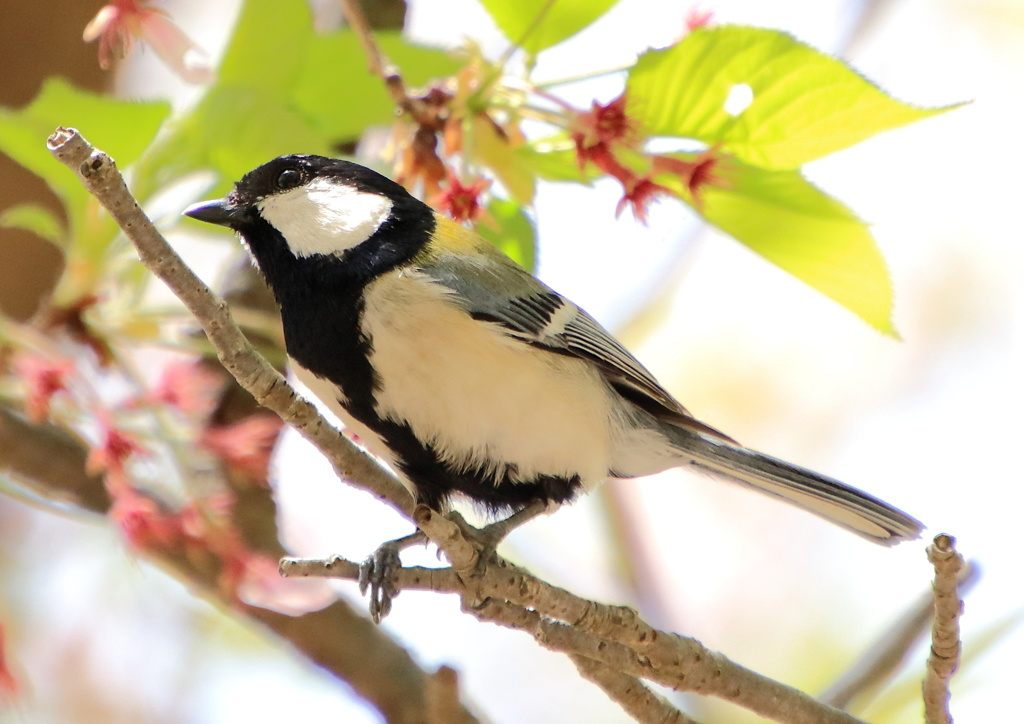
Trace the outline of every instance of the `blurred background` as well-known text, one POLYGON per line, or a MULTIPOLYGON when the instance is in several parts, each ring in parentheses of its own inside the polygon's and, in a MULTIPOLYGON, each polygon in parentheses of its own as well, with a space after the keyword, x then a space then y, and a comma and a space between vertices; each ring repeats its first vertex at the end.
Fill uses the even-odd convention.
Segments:
MULTIPOLYGON (((652 623, 692 636, 748 667, 814 694, 823 691, 931 582, 924 546, 938 532, 952 533, 983 573, 961 619, 967 658, 953 684, 952 714, 962 721, 996 720, 1016 707, 1024 598, 1014 533, 1024 514, 1024 478, 1016 464, 1024 405, 1024 267, 1017 172, 1024 164, 1020 78, 1024 76, 1024 4, 1016 0, 779 0, 771 3, 724 0, 702 4, 719 21, 779 28, 846 61, 900 100, 928 107, 972 100, 963 108, 873 139, 806 168, 810 179, 869 221, 890 267, 897 295, 895 319, 901 342, 886 337, 668 200, 652 208, 648 227, 612 213, 621 190, 611 181, 593 187, 542 183, 536 202, 541 278, 607 324, 696 416, 754 448, 837 477, 903 508, 929 525, 924 540, 884 550, 771 499, 676 471, 615 485, 514 533, 502 551, 547 580, 584 596, 637 605, 652 623)), ((343 686, 261 631, 202 601, 156 567, 134 558, 103 519, 49 513, 0 495, 0 619, 6 627, 9 664, 27 689, 18 703, 0 712, 2 722, 127 722, 380 721, 343 686)), ((628 718, 563 657, 542 650, 524 635, 480 624, 460 613, 455 597, 405 592, 383 626, 427 668, 447 663, 459 670, 466 701, 491 722, 625 722, 628 718)), ((138 48, 113 78, 98 71, 94 47, 80 43, 81 31, 102 3, 6 0, 0 31, 0 104, 17 107, 31 100, 45 75, 60 73, 97 90, 112 84, 124 97, 172 97, 185 104, 197 93, 138 48)), ((381 541, 407 533, 409 525, 372 500, 337 483, 326 463, 298 437, 287 433, 273 460, 281 528, 296 555, 364 557, 381 541)), ((630 63, 645 49, 669 44, 682 34, 688 3, 623 0, 581 35, 540 54, 534 77, 555 79, 630 63)), ((507 43, 476 0, 410 1, 405 32, 420 42, 449 48, 474 38, 495 59, 507 43)), ((59 269, 59 256, 21 232, 2 231, 0 301, 9 314, 26 316, 59 269)), ((233 1, 167 0, 163 6, 193 39, 216 56, 237 10, 233 1)), ((898 679, 862 716, 876 722, 920 721, 919 688, 927 647, 921 644, 898 679)), ((612 75, 559 89, 578 108, 619 95, 623 78, 612 75)), ((43 192, 0 158, 0 208, 43 192)), ((675 697, 701 722, 747 721, 755 718, 715 701, 675 697)), ((209 265, 228 256, 223 242, 194 241, 178 233, 171 238, 209 265)), ((417 550, 405 562, 439 565, 432 551, 417 550)), ((338 584, 339 593, 364 608, 353 584, 338 584)))

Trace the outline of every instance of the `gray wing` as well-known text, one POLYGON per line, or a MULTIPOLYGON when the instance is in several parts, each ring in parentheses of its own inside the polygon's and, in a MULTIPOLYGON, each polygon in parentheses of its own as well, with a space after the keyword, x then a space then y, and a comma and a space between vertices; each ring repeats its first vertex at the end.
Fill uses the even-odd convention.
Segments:
POLYGON ((424 273, 451 290, 470 315, 478 321, 495 324, 506 334, 537 348, 586 360, 595 365, 613 389, 623 397, 660 420, 731 442, 730 438, 697 420, 661 386, 649 371, 639 362, 593 318, 570 301, 552 290, 503 255, 488 254, 475 257, 440 255, 416 266, 424 273))

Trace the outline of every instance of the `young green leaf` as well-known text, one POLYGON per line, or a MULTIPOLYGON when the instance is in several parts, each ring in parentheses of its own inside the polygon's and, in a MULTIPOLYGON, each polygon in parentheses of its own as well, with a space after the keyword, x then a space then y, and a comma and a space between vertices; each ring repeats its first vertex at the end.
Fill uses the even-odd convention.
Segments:
MULTIPOLYGON (((309 5, 302 0, 247 0, 242 5, 241 13, 218 73, 218 82, 225 84, 262 88, 281 97, 287 97, 305 65, 306 49, 315 37, 309 5)), ((323 68, 321 72, 328 73, 333 69, 323 68)))
POLYGON ((724 26, 696 29, 673 47, 644 54, 630 72, 627 88, 630 112, 650 135, 687 137, 720 147, 746 162, 767 169, 790 169, 852 145, 878 133, 944 112, 956 106, 933 109, 917 108, 892 98, 843 62, 817 50, 780 31, 740 26, 724 26), (744 109, 742 103, 727 110, 727 102, 751 92, 752 98, 744 109))
POLYGON ((484 6, 506 36, 532 55, 566 40, 594 22, 611 8, 618 0, 480 0, 484 6))
POLYGON ((601 175, 599 170, 591 164, 581 170, 577 157, 577 153, 571 141, 564 139, 556 139, 552 142, 542 139, 514 149, 515 155, 521 158, 529 170, 539 178, 551 181, 573 182, 590 185, 591 181, 601 175))
POLYGON ((472 158, 489 168, 517 202, 524 204, 532 203, 536 188, 536 178, 528 160, 517 154, 508 140, 488 117, 477 115, 472 117, 469 126, 471 133, 469 146, 472 150, 472 158))
POLYGON ((139 157, 153 139, 170 110, 169 104, 162 102, 138 103, 110 98, 77 89, 62 79, 54 77, 45 81, 40 92, 30 105, 18 110, 0 109, 0 150, 46 181, 62 199, 85 198, 80 182, 59 164, 55 164, 46 147, 46 139, 58 125, 77 127, 96 146, 104 149, 124 168, 139 157))
POLYGON ((28 203, 8 208, 0 214, 0 227, 26 230, 34 233, 38 236, 49 241, 58 246, 62 246, 66 238, 66 233, 61 222, 50 210, 36 204, 28 203))
POLYGON ((277 156, 292 153, 331 154, 330 142, 326 135, 311 126, 305 118, 270 91, 250 87, 217 85, 209 92, 183 129, 189 140, 188 154, 193 157, 193 166, 212 168, 222 173, 225 179, 235 181, 248 171, 277 156))
POLYGON ((517 204, 511 201, 494 198, 488 208, 488 212, 500 228, 496 230, 489 227, 485 222, 478 224, 477 230, 480 235, 527 270, 533 272, 535 265, 535 230, 530 220, 517 204))
POLYGON ((659 174, 654 181, 668 187, 701 210, 706 219, 770 261, 853 312, 882 333, 897 336, 891 321, 893 298, 891 281, 883 258, 866 225, 847 207, 808 182, 798 170, 769 171, 731 160, 722 162, 719 181, 701 188, 699 202, 695 202, 677 176, 659 174))
MULTIPOLYGON (((394 119, 395 107, 380 78, 369 73, 364 53, 354 33, 347 29, 330 35, 313 37, 307 49, 307 57, 293 92, 296 106, 319 129, 333 140, 347 140, 359 137, 367 126, 386 123, 394 119)), ((406 84, 414 87, 455 74, 461 66, 441 51, 410 45, 395 31, 375 32, 376 40, 387 57, 400 68, 406 84)))

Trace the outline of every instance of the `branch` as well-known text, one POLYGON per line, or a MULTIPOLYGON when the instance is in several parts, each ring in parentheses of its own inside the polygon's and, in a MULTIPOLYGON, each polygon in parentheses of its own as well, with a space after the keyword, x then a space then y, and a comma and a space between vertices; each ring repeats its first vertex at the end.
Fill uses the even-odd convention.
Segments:
MULTIPOLYGON (((932 590, 920 596, 894 624, 889 627, 855 664, 850 667, 829 689, 818 697, 819 701, 844 710, 848 709, 851 702, 866 692, 879 690, 904 662, 910 650, 923 638, 933 619, 935 607, 932 590)), ((957 577, 957 590, 962 598, 973 588, 980 576, 980 569, 968 561, 957 577)), ((865 701, 859 701, 857 705, 863 705, 865 701)))
MULTIPOLYGON (((708 649, 695 640, 652 628, 630 607, 606 605, 587 600, 536 578, 524 570, 497 556, 479 558, 474 571, 460 574, 455 563, 449 568, 402 567, 395 576, 395 588, 460 594, 464 610, 476 618, 530 634, 546 649, 586 657, 624 675, 651 680, 675 690, 716 696, 777 721, 805 724, 853 724, 861 720, 819 702, 797 690, 761 676, 708 649)), ((359 565, 338 555, 328 559, 285 559, 280 563, 283 576, 325 576, 358 581, 359 565)), ((442 548, 452 538, 458 538, 457 548, 465 543, 458 526, 435 514, 432 519, 421 523, 425 532, 442 548), (435 539, 439 527, 445 531, 435 539)), ((456 558, 463 567, 467 562, 456 553, 456 558)))
POLYGON ((105 513, 112 503, 101 476, 89 475, 85 470, 85 463, 88 453, 81 443, 69 433, 54 425, 33 425, 23 421, 6 409, 0 408, 0 472, 8 474, 40 497, 65 503, 96 513, 105 513))
POLYGON ((459 684, 457 671, 449 666, 441 666, 434 674, 427 679, 426 694, 427 724, 469 724, 473 719, 469 717, 459 700, 459 684))
POLYGON ((418 124, 423 125, 429 121, 423 101, 408 96, 404 82, 397 67, 388 60, 376 42, 371 28, 357 0, 341 0, 344 15, 357 37, 366 56, 369 73, 381 77, 388 92, 396 106, 403 111, 410 114, 418 124))
MULTIPOLYGON (((377 708, 388 722, 436 724, 429 716, 432 677, 417 666, 408 652, 347 604, 339 601, 320 611, 293 617, 252 606, 241 605, 224 597, 215 570, 197 564, 194 557, 169 551, 149 551, 145 553, 204 597, 236 610, 271 629, 312 660, 352 686, 356 693, 377 708)), ((101 477, 85 473, 86 447, 63 429, 50 425, 31 425, 0 407, 0 471, 9 474, 41 498, 71 504, 98 514, 107 514, 111 501, 101 477)), ((235 521, 243 538, 254 535, 252 528, 261 524, 251 518, 235 521)), ((462 709, 463 722, 475 721, 462 709)))
POLYGON ((371 493, 407 517, 412 513, 413 501, 407 490, 368 455, 347 440, 324 419, 311 404, 295 394, 282 376, 258 354, 232 320, 226 303, 215 295, 184 263, 146 216, 128 190, 112 159, 104 153, 95 149, 74 129, 59 128, 48 140, 48 148, 53 156, 76 173, 88 191, 94 195, 112 216, 137 249, 142 262, 171 289, 197 319, 216 349, 221 363, 260 404, 276 413, 327 456, 338 475, 356 487, 371 493))
POLYGON ((570 657, 581 676, 598 686, 614 701, 620 705, 631 717, 642 724, 699 724, 649 689, 639 679, 616 671, 596 661, 581 656, 573 655, 570 657))
POLYGON ((955 538, 946 534, 939 534, 927 550, 928 558, 935 568, 934 590, 934 618, 932 624, 932 645, 927 664, 927 676, 923 685, 926 724, 953 724, 948 706, 950 697, 949 683, 959 664, 961 649, 958 620, 963 611, 963 602, 957 591, 957 575, 965 564, 963 557, 955 550, 955 538))

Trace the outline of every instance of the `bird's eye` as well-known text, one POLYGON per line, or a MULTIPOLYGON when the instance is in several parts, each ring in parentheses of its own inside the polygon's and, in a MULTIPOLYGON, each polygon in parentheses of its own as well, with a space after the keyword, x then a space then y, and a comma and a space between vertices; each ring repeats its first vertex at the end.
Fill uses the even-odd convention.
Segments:
POLYGON ((293 168, 286 168, 279 173, 276 179, 276 186, 281 190, 288 190, 300 185, 302 178, 301 172, 297 169, 293 168))

